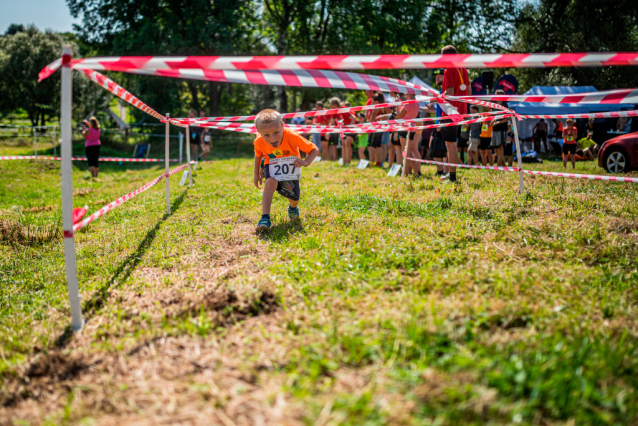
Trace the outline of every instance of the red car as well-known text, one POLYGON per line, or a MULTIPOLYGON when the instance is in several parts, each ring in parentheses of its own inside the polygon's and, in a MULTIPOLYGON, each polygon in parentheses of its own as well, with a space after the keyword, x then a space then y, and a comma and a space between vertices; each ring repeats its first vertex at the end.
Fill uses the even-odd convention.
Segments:
POLYGON ((638 132, 635 132, 615 137, 605 142, 599 151, 598 156, 598 162, 599 166, 604 168, 608 173, 626 173, 633 169, 638 169, 638 132))

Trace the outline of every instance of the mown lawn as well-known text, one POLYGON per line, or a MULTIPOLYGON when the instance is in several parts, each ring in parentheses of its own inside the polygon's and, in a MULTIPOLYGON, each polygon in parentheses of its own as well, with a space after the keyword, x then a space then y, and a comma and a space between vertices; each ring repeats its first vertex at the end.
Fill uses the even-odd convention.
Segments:
MULTIPOLYGON (((426 167, 424 179, 388 178, 381 169, 360 170, 321 163, 303 171, 301 223, 288 222, 283 199, 276 198, 272 233, 259 238, 252 232, 259 217, 260 193, 253 186, 249 142, 222 145, 216 158, 197 171, 193 189, 171 185, 173 214, 166 218, 163 183, 94 222, 76 236, 79 279, 87 326, 79 335, 70 335, 60 222, 59 167, 52 161, 0 161, 0 223, 7 229, 0 242, 0 366, 2 385, 0 424, 118 424, 167 422, 193 424, 637 424, 638 413, 638 184, 525 176, 527 193, 518 195, 518 174, 475 170, 460 172, 462 184, 456 189, 435 180, 433 167, 426 167)), ((94 210, 163 173, 161 165, 103 165, 99 182, 90 182, 85 164, 74 168, 75 203, 94 210)), ((29 146, 0 147, 0 154, 29 154, 29 146)), ((603 173, 593 164, 577 163, 578 173, 603 173)), ((534 169, 560 171, 563 164, 548 161, 534 169)))

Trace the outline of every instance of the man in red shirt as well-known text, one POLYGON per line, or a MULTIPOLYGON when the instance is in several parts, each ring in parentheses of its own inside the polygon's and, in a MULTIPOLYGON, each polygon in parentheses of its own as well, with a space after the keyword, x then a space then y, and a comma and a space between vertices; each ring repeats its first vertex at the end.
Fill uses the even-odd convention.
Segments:
MULTIPOLYGON (((458 96, 471 95, 471 90, 468 73, 465 68, 447 68, 444 72, 444 77, 442 85, 442 94, 449 96, 458 96)), ((448 154, 448 162, 456 164, 460 163, 457 147, 457 141, 459 130, 459 126, 452 126, 448 127, 441 127, 442 135, 445 142, 448 154)), ((457 109, 459 114, 467 114, 467 104, 462 102, 454 101, 448 102, 457 109)), ((456 167, 449 167, 449 173, 441 177, 441 179, 456 183, 456 167)), ((442 55, 457 53, 454 46, 448 45, 443 48, 441 52, 442 55)), ((448 115, 444 111, 442 117, 448 115)))

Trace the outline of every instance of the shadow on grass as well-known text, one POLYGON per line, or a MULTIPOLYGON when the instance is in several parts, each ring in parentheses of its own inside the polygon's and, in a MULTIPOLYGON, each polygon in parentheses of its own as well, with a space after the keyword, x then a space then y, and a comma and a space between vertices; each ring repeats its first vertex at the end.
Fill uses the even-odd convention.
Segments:
POLYGON ((261 240, 268 241, 275 243, 279 243, 283 242, 287 240, 293 235, 297 233, 304 232, 303 224, 302 224, 301 220, 294 220, 280 223, 272 227, 269 231, 259 234, 258 236, 261 240))
MULTIPOLYGON (((113 289, 118 287, 125 282, 141 261, 143 256, 150 247, 154 240, 157 232, 163 223, 168 219, 169 215, 164 215, 151 230, 149 230, 134 252, 129 255, 119 266, 109 281, 98 290, 94 294, 84 305, 82 310, 85 322, 88 322, 102 307, 113 289)), ((65 346, 73 335, 71 327, 67 326, 62 334, 56 341, 56 347, 60 348, 65 346)), ((171 212, 174 214, 183 202, 188 190, 186 190, 171 204, 171 212)))

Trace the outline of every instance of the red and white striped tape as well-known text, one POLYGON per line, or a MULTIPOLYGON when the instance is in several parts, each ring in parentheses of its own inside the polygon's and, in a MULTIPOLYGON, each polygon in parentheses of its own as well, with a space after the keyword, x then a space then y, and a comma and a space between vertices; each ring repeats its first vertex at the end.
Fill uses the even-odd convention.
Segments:
MULTIPOLYGON (((233 57, 211 56, 192 56, 172 57, 150 56, 112 57, 101 57, 78 59, 72 61, 72 67, 78 69, 107 70, 125 72, 144 70, 158 71, 187 70, 207 71, 212 70, 305 70, 318 69, 347 70, 372 69, 423 69, 446 68, 509 68, 590 67, 638 65, 638 52, 608 52, 604 53, 544 53, 502 54, 465 54, 443 55, 437 54, 415 55, 329 55, 307 56, 241 56, 233 57)), ((47 79, 62 63, 58 59, 43 69, 39 75, 39 80, 47 79)))
POLYGON ((619 176, 599 175, 580 174, 568 173, 551 172, 543 171, 527 170, 523 170, 523 174, 524 173, 532 175, 537 175, 557 177, 573 178, 582 179, 594 180, 611 181, 621 182, 638 183, 638 178, 626 177, 619 176))
MULTIPOLYGON (((81 70, 89 79, 115 95, 141 110, 163 122, 164 122, 168 119, 144 103, 125 89, 106 76, 96 71, 88 70, 81 70)), ((182 127, 187 127, 171 119, 171 124, 182 127)))
MULTIPOLYGON (((398 125, 378 125, 374 122, 354 125, 340 126, 319 126, 286 124, 285 126, 299 133, 318 133, 322 134, 333 133, 373 133, 403 131, 416 131, 426 129, 431 129, 441 127, 447 127, 463 125, 475 123, 502 119, 511 117, 514 114, 504 114, 496 116, 485 116, 463 121, 416 126, 398 125)), ((257 131, 253 123, 221 122, 207 122, 198 124, 200 127, 209 127, 221 130, 255 134, 257 131)))
POLYGON ((638 178, 618 176, 581 174, 554 172, 521 169, 514 167, 488 166, 457 164, 447 163, 428 160, 424 160, 406 157, 408 160, 417 161, 422 163, 435 164, 460 168, 486 169, 510 172, 517 172, 521 171, 526 174, 570 178, 607 181, 638 183, 638 178))
POLYGON ((632 117, 638 117, 638 110, 631 110, 629 111, 622 111, 600 112, 591 113, 573 114, 540 115, 517 115, 517 117, 524 119, 535 119, 546 118, 550 119, 552 118, 563 119, 570 118, 574 119, 579 118, 609 118, 632 117))
POLYGON ((638 103, 638 89, 619 89, 614 90, 563 95, 484 95, 462 96, 457 97, 453 96, 446 96, 445 99, 449 101, 465 100, 470 101, 482 100, 487 101, 504 101, 521 102, 544 103, 560 103, 603 104, 617 104, 626 103, 631 104, 638 103))
MULTIPOLYGON (((134 191, 129 193, 106 205, 73 226, 73 231, 76 232, 117 207, 132 198, 154 186, 166 177, 166 173, 163 174, 134 191)), ((185 164, 170 171, 169 176, 170 176, 183 170, 189 165, 185 164)))
MULTIPOLYGON (((130 158, 104 157, 99 159, 99 161, 110 162, 164 162, 164 159, 130 158)), ((60 161, 62 157, 36 156, 0 156, 0 160, 24 160, 28 159, 43 160, 55 160, 60 161)), ((83 161, 87 160, 87 157, 72 157, 71 159, 74 161, 83 161)), ((180 161, 177 159, 169 159, 170 162, 175 162, 180 161)))
MULTIPOLYGON (((132 69, 124 72, 137 74, 221 82, 232 83, 295 87, 324 88, 360 90, 368 90, 438 96, 438 92, 407 82, 389 77, 337 71, 319 70, 252 70, 248 71, 232 70, 209 71, 198 69, 176 69, 164 70, 132 69)), ((87 70, 79 68, 83 71, 87 70)))
POLYGON ((448 166, 460 168, 464 168, 481 169, 502 171, 511 172, 517 172, 521 169, 514 167, 489 166, 476 165, 457 164, 441 162, 429 160, 415 159, 416 158, 406 157, 406 159, 423 163, 438 165, 448 166))
MULTIPOLYGON (((371 110, 422 102, 418 100, 406 100, 406 101, 378 104, 374 104, 362 106, 347 107, 335 109, 327 109, 316 111, 310 111, 291 113, 285 113, 281 114, 283 119, 304 118, 333 115, 358 112, 358 111, 371 110)), ((174 119, 183 124, 191 124, 196 126, 201 123, 222 121, 227 122, 250 121, 255 121, 256 115, 238 116, 214 117, 182 118, 174 119)), ((434 98, 426 97, 429 100, 434 98)))

